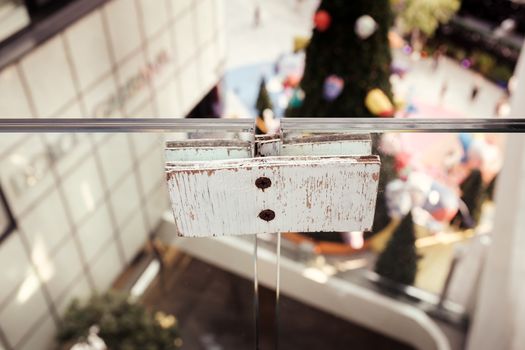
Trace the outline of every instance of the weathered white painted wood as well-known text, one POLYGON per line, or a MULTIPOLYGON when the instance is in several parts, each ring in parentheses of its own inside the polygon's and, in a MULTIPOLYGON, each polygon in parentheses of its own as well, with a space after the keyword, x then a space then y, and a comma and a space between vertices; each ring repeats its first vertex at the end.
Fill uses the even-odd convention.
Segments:
POLYGON ((212 236, 268 233, 294 231, 308 232, 319 231, 366 231, 370 229, 373 219, 379 174, 380 163, 377 156, 349 157, 275 157, 189 163, 185 162, 172 162, 167 164, 167 178, 174 217, 181 236, 212 236), (269 178, 272 184, 264 189, 258 188, 255 183, 258 178, 269 178), (261 213, 266 210, 273 211, 275 218, 266 217, 267 222, 261 218, 261 213))
POLYGON ((238 140, 186 140, 182 141, 166 142, 165 156, 166 162, 179 161, 203 161, 227 159, 236 159, 249 158, 253 156, 252 144, 250 142, 238 140))
POLYGON ((326 156, 353 155, 371 155, 371 138, 369 134, 326 134, 324 135, 313 135, 301 137, 289 137, 285 136, 284 141, 281 146, 280 153, 281 156, 326 156))
POLYGON ((284 140, 279 135, 263 136, 256 137, 258 155, 263 157, 279 155, 282 156, 314 156, 371 155, 371 138, 369 134, 348 134, 326 134, 308 135, 304 136, 300 135, 285 135, 284 140))
POLYGON ((242 147, 196 147, 198 148, 174 149, 166 149, 165 156, 167 162, 178 161, 202 161, 226 159, 236 159, 251 158, 251 149, 247 149, 242 147))

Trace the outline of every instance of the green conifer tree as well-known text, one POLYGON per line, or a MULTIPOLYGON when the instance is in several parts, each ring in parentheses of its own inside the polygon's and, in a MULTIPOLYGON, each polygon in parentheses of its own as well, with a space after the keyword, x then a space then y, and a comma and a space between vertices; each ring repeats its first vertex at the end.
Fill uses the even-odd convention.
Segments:
POLYGON ((293 117, 373 117, 365 105, 365 99, 369 91, 375 88, 381 89, 391 99, 391 86, 389 82, 391 57, 388 39, 388 32, 392 23, 392 14, 389 0, 322 0, 318 10, 327 11, 331 18, 328 28, 323 31, 314 28, 310 43, 306 50, 306 59, 304 75, 300 85, 305 94, 305 98, 301 107, 288 109, 287 116, 293 117), (344 86, 340 95, 334 101, 327 101, 323 96, 323 86, 326 78, 334 74, 344 80, 344 86), (371 36, 365 39, 359 37, 355 30, 356 20, 363 15, 370 15, 377 24, 377 29, 371 36))
POLYGON ((416 238, 415 236, 414 225, 411 213, 408 213, 403 219, 392 235, 385 249, 379 256, 375 266, 375 272, 383 277, 401 284, 410 285, 414 283, 417 272, 417 264, 419 257, 416 250, 415 243, 416 238))
MULTIPOLYGON (((391 58, 388 35, 393 19, 389 0, 376 0, 372 1, 358 0, 351 1, 343 0, 322 0, 317 11, 326 11, 331 18, 327 30, 314 29, 310 42, 306 50, 306 58, 304 75, 300 84, 305 96, 301 105, 294 108, 290 106, 286 112, 286 117, 374 117, 365 104, 366 95, 373 89, 378 88, 391 98, 391 86, 389 81, 391 58), (333 100, 327 100, 324 95, 324 87, 326 79, 333 74, 344 81, 341 93, 333 100), (377 24, 375 32, 367 38, 362 38, 355 32, 356 22, 363 15, 371 16, 377 24)), ((392 167, 393 161, 390 156, 384 156, 380 179, 380 191, 377 198, 376 217, 373 230, 377 232, 386 226, 390 220, 387 213, 383 189, 392 178, 394 172, 392 167)), ((318 235, 332 241, 334 237, 328 238, 326 232, 318 235)))

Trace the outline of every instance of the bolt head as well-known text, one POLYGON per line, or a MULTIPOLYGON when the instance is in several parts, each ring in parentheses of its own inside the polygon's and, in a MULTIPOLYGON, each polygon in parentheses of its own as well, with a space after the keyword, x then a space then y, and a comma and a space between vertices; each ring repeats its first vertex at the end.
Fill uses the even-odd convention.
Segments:
POLYGON ((272 185, 272 181, 269 178, 265 177, 260 177, 256 179, 255 183, 256 187, 264 190, 264 189, 268 188, 272 185))
POLYGON ((265 221, 272 221, 275 217, 275 213, 273 210, 267 209, 262 211, 261 211, 259 215, 259 218, 265 221))

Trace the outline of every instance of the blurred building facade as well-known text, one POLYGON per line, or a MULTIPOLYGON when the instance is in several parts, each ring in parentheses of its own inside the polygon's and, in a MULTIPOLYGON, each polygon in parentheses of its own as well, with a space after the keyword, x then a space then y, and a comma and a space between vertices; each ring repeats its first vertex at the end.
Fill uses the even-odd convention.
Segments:
MULTIPOLYGON (((14 219, 15 228, 0 236, 0 349, 45 349, 50 347, 61 316, 72 299, 107 290, 143 246, 160 221, 161 214, 168 206, 163 176, 162 141, 157 134, 5 134, 0 137, 0 184, 6 200, 7 210, 14 219)), ((99 6, 15 61, 0 69, 0 118, 136 117, 185 117, 217 85, 222 75, 225 52, 222 9, 222 0, 114 0, 101 2, 99 6)))

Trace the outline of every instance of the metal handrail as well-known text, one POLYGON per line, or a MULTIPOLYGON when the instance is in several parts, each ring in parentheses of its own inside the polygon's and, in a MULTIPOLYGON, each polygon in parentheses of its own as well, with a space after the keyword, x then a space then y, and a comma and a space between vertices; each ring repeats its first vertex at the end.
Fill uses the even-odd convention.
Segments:
MULTIPOLYGON (((132 132, 155 133, 189 132, 194 131, 219 131, 252 132, 254 125, 254 120, 250 118, 242 119, 228 119, 206 118, 193 119, 171 118, 147 118, 135 119, 117 118, 113 119, 67 118, 54 119, 50 118, 37 118, 33 119, 0 119, 0 133, 74 133, 79 132, 102 133, 128 133, 132 132)), ((282 118, 281 127, 284 132, 306 132, 310 131, 321 132, 437 132, 441 133, 474 132, 519 133, 525 132, 525 119, 500 119, 488 118, 456 119, 411 119, 373 118, 282 118)))

